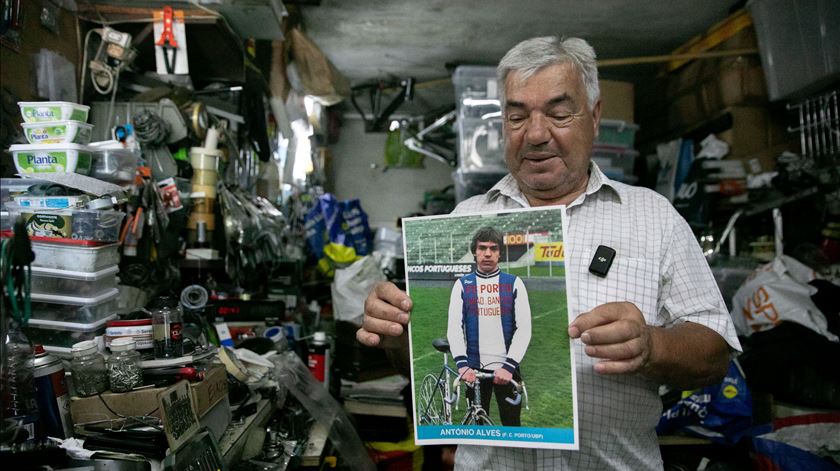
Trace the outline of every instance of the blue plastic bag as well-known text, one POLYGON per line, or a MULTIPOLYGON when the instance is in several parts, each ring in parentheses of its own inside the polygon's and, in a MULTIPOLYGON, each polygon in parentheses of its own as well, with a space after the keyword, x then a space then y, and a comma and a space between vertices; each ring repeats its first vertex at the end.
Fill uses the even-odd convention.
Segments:
POLYGON ((658 434, 663 435, 679 431, 683 431, 709 439, 715 443, 726 444, 736 444, 752 425, 752 399, 745 379, 734 360, 730 362, 727 374, 721 383, 693 391, 683 392, 683 398, 662 414, 657 429, 658 434))
POLYGON ((371 231, 369 227, 366 213, 362 209, 358 199, 340 202, 332 194, 328 193, 318 198, 313 207, 305 216, 306 239, 311 252, 317 260, 319 269, 328 276, 333 276, 336 266, 347 266, 370 252, 371 231))

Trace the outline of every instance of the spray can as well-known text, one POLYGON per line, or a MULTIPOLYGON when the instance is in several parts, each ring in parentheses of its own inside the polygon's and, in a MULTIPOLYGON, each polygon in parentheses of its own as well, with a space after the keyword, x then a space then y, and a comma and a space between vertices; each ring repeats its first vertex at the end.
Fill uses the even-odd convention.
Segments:
POLYGON ((310 371, 314 377, 328 388, 330 383, 330 357, 329 344, 325 332, 319 331, 314 334, 308 357, 308 366, 310 371))
POLYGON ((36 393, 36 399, 40 413, 40 416, 35 435, 39 438, 49 437, 68 438, 73 436, 73 427, 70 415, 70 401, 65 376, 65 371, 60 359, 47 353, 41 345, 35 345, 34 354, 34 371, 33 375, 36 393))

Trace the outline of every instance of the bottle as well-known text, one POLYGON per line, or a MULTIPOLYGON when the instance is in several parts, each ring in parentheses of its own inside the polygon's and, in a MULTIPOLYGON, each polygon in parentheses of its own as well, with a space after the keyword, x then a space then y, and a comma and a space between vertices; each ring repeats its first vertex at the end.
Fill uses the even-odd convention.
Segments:
POLYGON ((34 437, 35 425, 39 417, 33 380, 33 347, 16 322, 12 322, 6 334, 3 345, 5 361, 2 366, 2 407, 4 419, 12 418, 20 422, 29 433, 29 438, 34 437))
POLYGON ((70 400, 67 387, 64 368, 60 359, 46 352, 42 345, 35 345, 34 354, 34 379, 36 394, 36 398, 40 414, 36 435, 40 438, 46 437, 69 438, 73 436, 73 426, 70 414, 70 400))
POLYGON ((164 305, 152 313, 154 345, 155 358, 171 358, 183 356, 182 318, 180 308, 178 307, 172 307, 164 305))
POLYGON ((329 344, 325 332, 321 331, 316 331, 314 335, 311 345, 308 357, 308 366, 310 371, 317 380, 325 385, 329 389, 330 377, 330 353, 329 344))
POLYGON ((73 356, 71 364, 73 383, 77 395, 83 397, 93 396, 105 392, 108 388, 108 381, 105 360, 102 354, 100 354, 94 341, 90 340, 76 343, 72 346, 71 351, 73 356))
POLYGON ((143 384, 143 380, 142 369, 140 363, 140 354, 135 350, 136 344, 133 338, 125 337, 116 339, 112 341, 110 347, 112 354, 107 361, 108 378, 110 386, 111 392, 128 392, 143 384))

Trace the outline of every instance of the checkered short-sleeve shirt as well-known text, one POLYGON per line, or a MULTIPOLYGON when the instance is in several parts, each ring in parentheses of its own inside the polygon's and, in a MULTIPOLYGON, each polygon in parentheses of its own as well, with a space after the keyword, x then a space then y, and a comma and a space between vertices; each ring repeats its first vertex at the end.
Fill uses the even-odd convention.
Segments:
MULTIPOLYGON (((734 351, 741 349, 731 320, 710 269, 688 225, 667 200, 649 189, 631 186, 609 180, 593 162, 586 191, 567 207, 566 250, 567 289, 570 321, 576 316, 604 303, 616 301, 631 301, 640 309, 649 325, 669 327, 687 321, 704 325, 719 333, 734 351), (598 245, 607 245, 617 252, 608 276, 600 278, 588 273, 589 263, 598 245)), ((456 469, 548 470, 662 469, 662 463, 655 433, 662 407, 658 392, 658 384, 640 375, 597 376, 592 369, 594 360, 583 353, 583 344, 576 341, 576 357, 580 450, 564 451, 473 446, 459 446, 456 456, 456 469)), ((485 194, 473 197, 458 205, 453 213, 512 209, 530 206, 513 177, 508 174, 485 194)))

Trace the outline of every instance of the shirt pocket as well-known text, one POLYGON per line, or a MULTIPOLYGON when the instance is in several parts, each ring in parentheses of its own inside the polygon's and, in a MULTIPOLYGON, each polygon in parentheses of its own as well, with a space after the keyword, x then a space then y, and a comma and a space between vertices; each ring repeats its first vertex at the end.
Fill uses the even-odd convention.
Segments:
MULTIPOLYGON (((658 296, 660 283, 658 262, 652 259, 621 256, 616 256, 606 276, 602 278, 587 272, 585 281, 581 283, 586 293, 585 299, 586 309, 590 310, 599 305, 611 302, 631 302, 641 311, 649 325, 661 325, 657 314, 658 296)), ((587 255, 586 260, 590 260, 592 256, 591 250, 587 255)))

